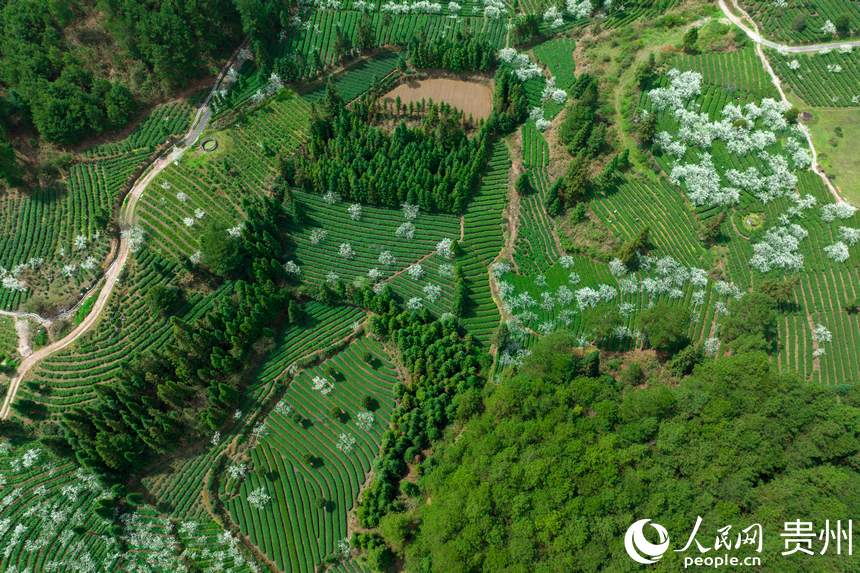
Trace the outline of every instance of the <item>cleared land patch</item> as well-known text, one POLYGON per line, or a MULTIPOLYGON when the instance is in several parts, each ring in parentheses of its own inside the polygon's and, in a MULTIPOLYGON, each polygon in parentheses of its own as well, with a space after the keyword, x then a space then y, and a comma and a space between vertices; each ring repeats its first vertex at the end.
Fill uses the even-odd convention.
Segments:
POLYGON ((493 93, 492 82, 446 78, 429 78, 410 82, 402 83, 386 94, 385 98, 395 100, 398 96, 403 103, 418 102, 425 100, 447 103, 476 119, 488 118, 492 109, 492 101, 493 93))

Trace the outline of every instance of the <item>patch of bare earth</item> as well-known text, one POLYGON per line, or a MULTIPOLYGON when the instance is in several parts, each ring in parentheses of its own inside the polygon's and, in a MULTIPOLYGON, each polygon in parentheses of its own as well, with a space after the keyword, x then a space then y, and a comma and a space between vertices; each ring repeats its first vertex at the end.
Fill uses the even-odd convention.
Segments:
POLYGON ((467 116, 471 115, 475 120, 489 117, 492 107, 493 86, 491 81, 487 80, 458 79, 446 78, 429 78, 409 81, 401 84, 386 94, 385 98, 393 100, 400 96, 401 102, 405 103, 432 100, 437 103, 444 102, 464 112, 467 116))

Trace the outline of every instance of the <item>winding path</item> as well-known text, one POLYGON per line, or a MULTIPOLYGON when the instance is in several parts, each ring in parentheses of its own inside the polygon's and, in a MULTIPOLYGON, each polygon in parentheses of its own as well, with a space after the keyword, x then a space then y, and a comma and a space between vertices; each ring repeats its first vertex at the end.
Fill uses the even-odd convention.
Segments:
MULTIPOLYGON (((25 376, 40 361, 70 345, 87 332, 96 324, 106 306, 132 250, 129 231, 135 222, 135 209, 147 186, 169 165, 180 158, 187 150, 193 146, 208 125, 212 115, 209 105, 212 98, 219 89, 230 86, 230 79, 226 72, 235 65, 238 70, 248 57, 243 45, 233 55, 222 69, 209 93, 196 112, 190 127, 181 142, 154 160, 141 175, 131 188, 119 212, 119 226, 122 231, 116 257, 105 272, 102 281, 102 287, 92 308, 84 320, 63 338, 33 352, 22 360, 12 381, 0 408, 0 419, 7 419, 11 411, 11 406, 25 376)), ((40 323, 45 319, 35 315, 24 315, 40 323)), ((14 316, 19 313, 7 313, 14 316)))
MULTIPOLYGON (((737 4, 737 0, 732 0, 733 7, 741 12, 752 24, 753 29, 749 28, 728 6, 725 0, 718 0, 718 4, 725 15, 731 22, 743 30, 748 37, 756 44, 755 50, 765 69, 779 93, 783 102, 790 103, 783 89, 781 80, 774 71, 762 48, 764 46, 792 53, 816 52, 822 49, 837 47, 845 45, 860 46, 860 41, 837 43, 816 44, 805 46, 788 46, 767 40, 762 37, 754 20, 737 4)), ((817 154, 810 131, 807 126, 798 121, 798 125, 806 138, 812 157, 810 169, 818 175, 838 203, 845 201, 836 187, 830 180, 819 164, 817 154)))
POLYGON ((743 30, 750 39, 757 44, 786 53, 814 53, 826 49, 837 49, 844 46, 860 47, 860 40, 837 41, 805 45, 786 45, 766 39, 761 34, 754 20, 742 7, 738 5, 737 0, 731 0, 733 8, 742 14, 743 19, 730 9, 724 0, 718 0, 719 5, 727 18, 734 24, 743 30), (744 19, 751 23, 753 28, 748 27, 744 19))

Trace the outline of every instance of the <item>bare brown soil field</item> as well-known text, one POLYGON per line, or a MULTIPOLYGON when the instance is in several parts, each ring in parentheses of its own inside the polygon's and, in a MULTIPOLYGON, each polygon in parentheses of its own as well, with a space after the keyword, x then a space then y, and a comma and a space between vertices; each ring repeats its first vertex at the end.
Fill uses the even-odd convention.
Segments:
POLYGON ((418 102, 424 99, 447 103, 476 119, 487 118, 491 113, 493 90, 491 81, 485 81, 443 78, 431 78, 407 82, 399 85, 384 96, 393 100, 399 96, 403 103, 418 102))

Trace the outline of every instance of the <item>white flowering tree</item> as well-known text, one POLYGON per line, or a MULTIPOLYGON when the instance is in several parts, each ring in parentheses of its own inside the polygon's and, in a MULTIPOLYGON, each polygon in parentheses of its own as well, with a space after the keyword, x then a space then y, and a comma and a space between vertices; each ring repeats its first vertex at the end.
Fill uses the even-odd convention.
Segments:
POLYGON ((349 206, 347 210, 350 217, 353 221, 360 221, 362 214, 362 205, 358 203, 354 203, 349 206))
POLYGON ((346 259, 351 259, 355 257, 355 253, 350 243, 342 243, 339 247, 339 257, 346 259))
POLYGON ((265 506, 269 504, 271 500, 271 496, 266 491, 265 487, 261 486, 251 491, 247 498, 248 503, 257 510, 261 510, 265 508, 265 506))
POLYGON ((436 244, 436 251, 438 255, 446 259, 452 258, 454 253, 453 248, 453 240, 449 238, 444 238, 436 244))

